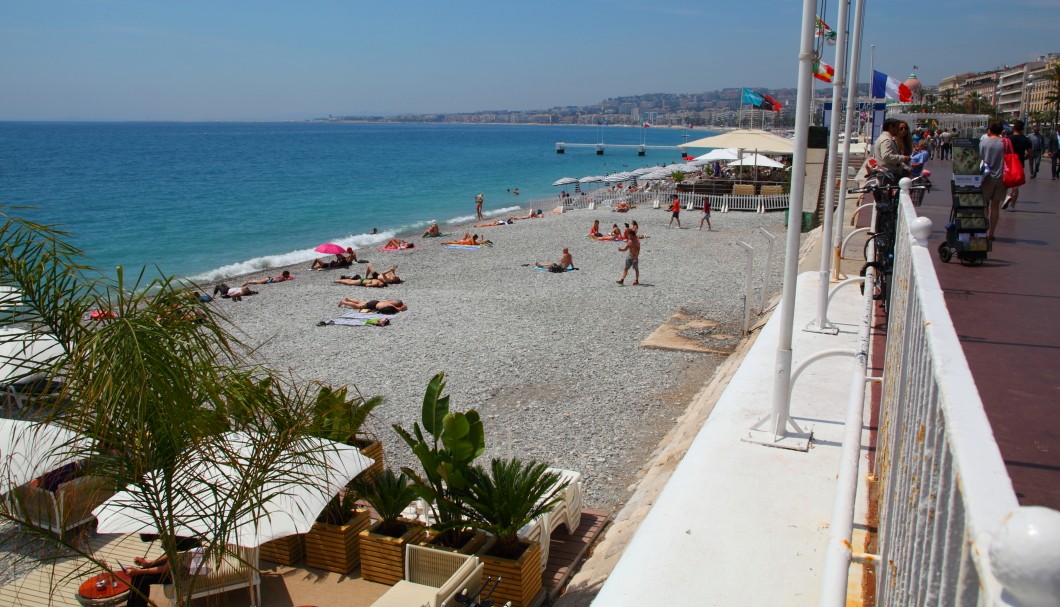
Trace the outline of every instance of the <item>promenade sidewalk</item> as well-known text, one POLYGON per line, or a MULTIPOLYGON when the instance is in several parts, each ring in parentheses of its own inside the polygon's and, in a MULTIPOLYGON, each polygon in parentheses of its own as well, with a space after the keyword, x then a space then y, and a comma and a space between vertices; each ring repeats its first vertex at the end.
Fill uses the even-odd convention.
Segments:
MULTIPOLYGON (((955 257, 948 265, 935 256, 935 264, 948 307, 1021 505, 1046 506, 1060 511, 1060 318, 1060 181, 1051 181, 1046 158, 1039 176, 1020 188, 1020 198, 1014 212, 1002 211, 992 251, 981 267, 963 266, 955 257)), ((930 246, 934 251, 944 239, 951 206, 950 189, 951 169, 949 161, 932 160, 927 163, 935 189, 926 195, 918 213, 933 220, 930 246)))

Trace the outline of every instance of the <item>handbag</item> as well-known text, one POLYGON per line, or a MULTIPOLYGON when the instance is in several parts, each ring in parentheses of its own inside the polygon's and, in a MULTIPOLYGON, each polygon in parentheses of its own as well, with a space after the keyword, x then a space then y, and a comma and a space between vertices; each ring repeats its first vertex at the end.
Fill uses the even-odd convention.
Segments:
POLYGON ((1023 164, 1019 157, 1014 151, 1010 139, 1004 137, 1003 142, 1004 149, 1003 160, 1003 183, 1006 188, 1017 187, 1024 184, 1026 181, 1023 164))

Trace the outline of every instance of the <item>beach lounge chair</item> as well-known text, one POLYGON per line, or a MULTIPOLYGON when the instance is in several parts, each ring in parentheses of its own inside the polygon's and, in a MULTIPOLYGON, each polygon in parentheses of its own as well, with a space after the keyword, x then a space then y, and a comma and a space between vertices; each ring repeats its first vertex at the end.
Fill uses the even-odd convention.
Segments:
POLYGON ((769 186, 763 185, 761 188, 761 195, 764 196, 776 195, 780 195, 784 194, 783 187, 784 186, 776 185, 769 186))
POLYGON ((401 607, 418 606, 441 607, 458 607, 455 597, 465 590, 472 594, 481 587, 482 574, 484 567, 476 556, 459 554, 421 546, 410 545, 406 547, 405 577, 373 603, 371 607, 401 607))
POLYGON ((22 519, 60 535, 94 520, 92 510, 114 495, 115 491, 111 481, 102 477, 87 475, 64 480, 53 486, 47 481, 48 477, 58 478, 50 473, 43 484, 37 481, 14 489, 6 496, 12 509, 22 519))
MULTIPOLYGON (((218 566, 210 557, 201 560, 195 558, 196 552, 192 551, 181 554, 181 565, 188 568, 192 575, 185 578, 191 586, 191 600, 246 588, 250 594, 250 605, 260 605, 260 585, 258 548, 227 546, 226 553, 218 566)), ((173 584, 161 585, 162 596, 171 604, 175 604, 178 592, 173 584)), ((182 600, 187 594, 186 590, 179 593, 182 600)))
POLYGON ((755 186, 752 184, 737 184, 733 186, 732 195, 742 195, 751 196, 755 195, 755 186))

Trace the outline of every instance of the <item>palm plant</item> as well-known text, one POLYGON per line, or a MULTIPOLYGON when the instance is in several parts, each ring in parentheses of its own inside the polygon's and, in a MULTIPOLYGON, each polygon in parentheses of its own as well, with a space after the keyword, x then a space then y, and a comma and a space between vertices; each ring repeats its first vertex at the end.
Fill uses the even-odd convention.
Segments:
POLYGON ((1042 79, 1051 83, 1048 91, 1045 97, 1045 102, 1053 107, 1053 119, 1054 129, 1060 122, 1060 62, 1051 64, 1042 79))
POLYGON ((401 470, 413 480, 416 493, 431 505, 436 523, 432 528, 440 533, 439 540, 442 545, 455 548, 460 546, 466 538, 464 530, 468 523, 463 516, 463 492, 467 485, 467 475, 473 461, 485 451, 483 426, 478 413, 473 408, 464 413, 449 411, 449 396, 443 394, 445 388, 444 373, 440 372, 431 379, 424 396, 420 423, 414 423, 412 434, 396 424, 392 427, 408 445, 421 464, 423 471, 422 476, 406 466, 401 470))
POLYGON ((546 464, 535 462, 524 462, 516 458, 508 460, 493 459, 488 470, 476 465, 470 470, 463 509, 466 517, 474 522, 481 528, 495 535, 497 539, 492 551, 494 555, 506 558, 518 558, 524 548, 517 533, 535 518, 553 509, 560 499, 560 492, 566 488, 567 483, 559 484, 559 474, 548 471, 546 464))
POLYGON ((393 537, 399 537, 405 533, 407 525, 399 520, 403 512, 417 497, 417 493, 411 486, 409 477, 404 473, 396 474, 388 468, 382 473, 378 473, 366 478, 362 475, 354 480, 352 487, 359 497, 371 505, 380 518, 380 523, 375 532, 393 537))
MULTIPOLYGON (((235 551, 225 547, 242 519, 278 495, 319 480, 295 473, 306 461, 320 461, 322 453, 302 440, 309 435, 313 401, 308 388, 298 387, 249 362, 248 350, 231 332, 224 319, 170 277, 144 282, 143 272, 129 285, 119 267, 116 280, 97 277, 83 261, 81 252, 65 241, 67 234, 55 228, 20 219, 0 207, 0 284, 18 289, 22 303, 15 317, 31 334, 50 335, 58 341, 61 353, 46 371, 50 379, 62 379, 61 408, 37 411, 37 416, 66 426, 89 440, 79 448, 91 475, 106 477, 113 488, 130 487, 137 497, 136 509, 159 533, 164 554, 178 559, 177 533, 180 513, 192 507, 205 523, 199 533, 208 553, 220 558, 235 551), (216 500, 214 479, 187 476, 205 452, 239 474, 224 501, 216 500), (235 425, 248 432, 238 454, 222 433, 235 425), (114 312, 112 317, 98 322, 84 320, 93 307, 114 312)), ((98 567, 106 566, 73 539, 52 534, 28 521, 6 503, 0 504, 0 519, 12 522, 38 539, 59 547, 43 560, 60 558, 72 552, 89 558, 98 567)), ((180 568, 173 568, 175 587, 191 591, 180 568)))

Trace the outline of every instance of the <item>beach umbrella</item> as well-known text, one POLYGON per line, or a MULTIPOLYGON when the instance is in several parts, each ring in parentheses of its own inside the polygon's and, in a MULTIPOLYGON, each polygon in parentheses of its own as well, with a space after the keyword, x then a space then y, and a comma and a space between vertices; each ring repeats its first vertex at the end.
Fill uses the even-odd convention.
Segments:
POLYGON ((551 185, 556 186, 560 186, 579 183, 578 179, 570 177, 565 177, 556 181, 551 185))
POLYGON ((780 168, 784 166, 783 164, 764 156, 756 154, 752 154, 742 157, 741 159, 729 162, 726 166, 752 166, 774 168, 780 168))
POLYGON ((578 179, 579 183, 583 184, 600 182, 604 180, 604 176, 589 176, 578 179))
POLYGON ((691 148, 730 148, 750 150, 757 150, 774 153, 787 154, 793 154, 794 148, 794 141, 759 129, 738 129, 725 133, 677 145, 680 149, 691 148))
POLYGON ((738 150, 734 148, 718 148, 695 158, 695 161, 702 161, 711 162, 716 161, 735 160, 739 158, 738 150))
POLYGON ((333 243, 326 243, 316 247, 314 250, 317 252, 327 254, 342 255, 346 253, 346 248, 333 243))
POLYGON ((74 432, 56 425, 29 421, 0 418, 0 494, 8 493, 11 489, 25 484, 51 471, 70 463, 83 459, 83 448, 88 444, 74 432))
POLYGON ((636 177, 639 177, 650 173, 655 172, 658 167, 652 166, 638 168, 630 172, 630 174, 636 177))
POLYGON ((62 354, 62 349, 54 337, 44 334, 35 334, 21 328, 9 327, 1 327, 0 332, 0 385, 7 384, 30 378, 42 372, 52 360, 62 354))
MULTIPOLYGON (((216 532, 218 521, 229 519, 236 511, 236 519, 223 543, 252 548, 272 539, 308 532, 324 507, 349 482, 373 463, 355 447, 316 437, 303 437, 295 449, 282 453, 272 464, 269 481, 255 490, 245 481, 247 473, 261 464, 262 437, 254 437, 244 432, 230 432, 219 436, 216 441, 191 454, 177 470, 174 479, 174 534, 185 537, 210 536, 216 532), (257 497, 251 504, 242 497, 251 488, 257 497)), ((101 533, 158 533, 148 505, 166 497, 161 473, 153 472, 146 475, 141 485, 130 485, 93 510, 98 522, 97 531, 101 533)))

